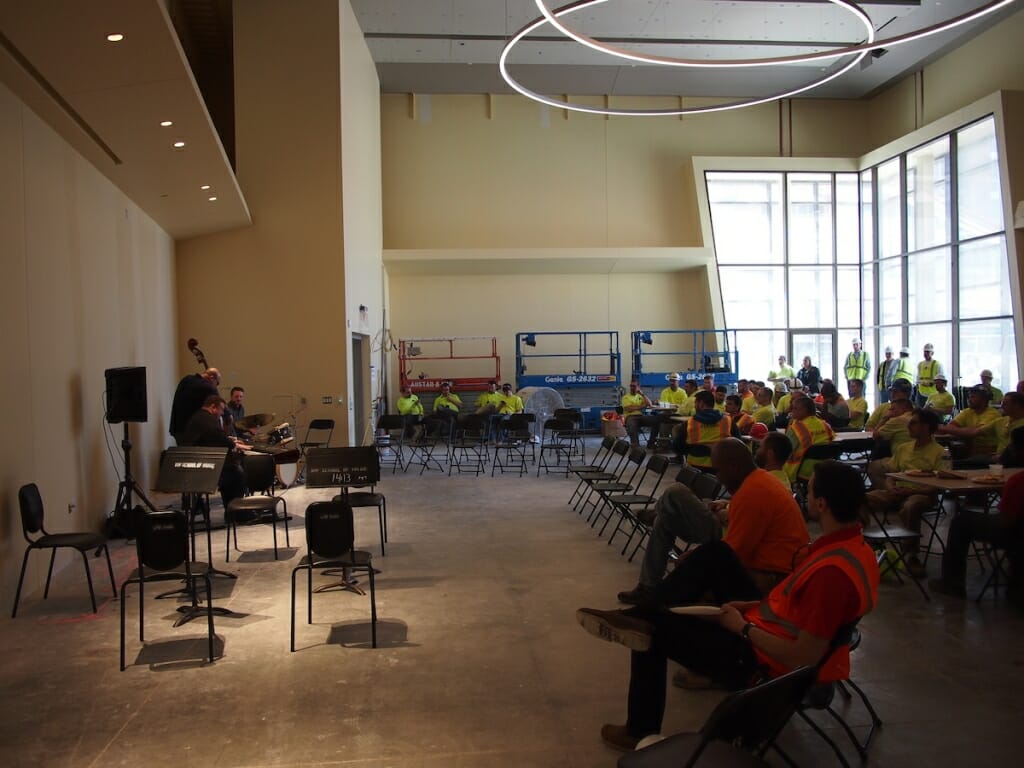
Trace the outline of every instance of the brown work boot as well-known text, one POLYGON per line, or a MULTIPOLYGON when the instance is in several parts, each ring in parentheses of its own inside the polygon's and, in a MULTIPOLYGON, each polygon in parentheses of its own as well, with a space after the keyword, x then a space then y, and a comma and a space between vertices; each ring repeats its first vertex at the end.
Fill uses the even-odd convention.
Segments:
POLYGON ((721 687, 710 678, 700 675, 685 667, 680 667, 674 674, 672 680, 673 686, 684 689, 691 690, 707 690, 721 687))
POLYGON ((577 622, 589 633, 601 639, 620 644, 633 651, 644 652, 650 650, 653 627, 649 622, 626 615, 619 611, 605 611, 581 607, 576 613, 577 622))
POLYGON ((601 730, 601 737, 604 743, 609 747, 618 751, 627 752, 635 750, 640 739, 630 735, 625 725, 604 724, 601 730))
POLYGON ((654 589, 639 582, 636 587, 630 590, 617 593, 617 598, 620 603, 631 605, 649 605, 655 603, 655 593, 654 589))

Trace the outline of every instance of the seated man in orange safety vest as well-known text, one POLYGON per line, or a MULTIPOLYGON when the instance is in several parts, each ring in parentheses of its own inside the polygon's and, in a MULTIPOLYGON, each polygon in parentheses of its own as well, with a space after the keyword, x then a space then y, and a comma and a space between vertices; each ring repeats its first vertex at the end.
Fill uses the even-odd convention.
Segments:
MULTIPOLYGON (((843 680, 849 675, 849 648, 840 646, 826 661, 824 657, 839 629, 871 611, 877 602, 879 572, 873 550, 864 542, 859 516, 866 497, 861 475, 853 468, 828 459, 817 464, 809 484, 808 515, 820 523, 823 535, 811 544, 803 561, 761 601, 726 603, 710 616, 681 615, 663 607, 640 606, 619 612, 584 608, 577 610, 577 620, 585 630, 599 638, 624 645, 632 651, 627 720, 625 725, 605 725, 600 733, 607 746, 624 751, 633 750, 642 738, 660 732, 665 703, 668 658, 732 690, 747 687, 762 676, 775 677, 797 668, 821 664, 819 682, 843 680)), ((743 569, 738 560, 719 564, 721 577, 727 578, 729 569, 743 569)))
POLYGON ((716 403, 714 395, 710 391, 700 390, 693 397, 695 412, 687 421, 686 428, 679 431, 672 444, 673 450, 690 465, 700 468, 710 469, 712 465, 710 453, 706 456, 686 456, 687 446, 704 445, 709 448, 715 443, 730 436, 739 437, 740 435, 729 415, 715 408, 716 403))
POLYGON ((834 441, 834 433, 831 426, 815 414, 815 403, 808 398, 803 397, 793 401, 791 409, 791 421, 786 433, 791 443, 793 450, 784 468, 791 481, 805 480, 810 477, 815 461, 803 462, 805 453, 813 445, 826 444, 834 441))

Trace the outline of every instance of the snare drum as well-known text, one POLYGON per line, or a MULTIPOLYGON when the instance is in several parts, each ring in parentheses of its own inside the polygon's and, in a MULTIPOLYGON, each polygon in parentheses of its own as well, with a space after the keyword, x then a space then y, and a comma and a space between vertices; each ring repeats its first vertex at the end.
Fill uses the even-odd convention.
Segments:
POLYGON ((267 440, 271 445, 286 444, 293 440, 291 426, 287 423, 283 423, 268 432, 267 436, 267 440))

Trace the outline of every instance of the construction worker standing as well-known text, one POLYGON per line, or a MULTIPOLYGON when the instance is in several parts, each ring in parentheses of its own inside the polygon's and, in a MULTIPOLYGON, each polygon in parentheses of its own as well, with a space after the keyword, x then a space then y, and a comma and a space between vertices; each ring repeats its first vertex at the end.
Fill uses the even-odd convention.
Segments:
POLYGON ((867 380, 871 372, 871 364, 870 355, 862 349, 863 343, 862 339, 858 338, 853 338, 852 343, 853 350, 846 357, 844 368, 845 375, 848 382, 855 379, 863 380, 867 380))
POLYGON ((890 400, 890 390, 899 364, 899 360, 893 358, 893 350, 891 346, 886 346, 884 352, 885 359, 879 365, 876 378, 879 397, 879 403, 888 403, 890 400))
MULTIPOLYGON (((893 377, 893 381, 900 380, 905 380, 912 390, 915 382, 915 376, 912 364, 909 359, 910 350, 905 346, 900 348, 900 356, 895 373, 893 377)), ((892 388, 890 384, 890 395, 892 388)))
POLYGON ((916 384, 917 388, 916 403, 917 407, 923 407, 928 398, 937 392, 934 382, 936 376, 944 373, 941 363, 933 358, 934 346, 930 343, 926 343, 923 348, 924 359, 918 363, 916 384))

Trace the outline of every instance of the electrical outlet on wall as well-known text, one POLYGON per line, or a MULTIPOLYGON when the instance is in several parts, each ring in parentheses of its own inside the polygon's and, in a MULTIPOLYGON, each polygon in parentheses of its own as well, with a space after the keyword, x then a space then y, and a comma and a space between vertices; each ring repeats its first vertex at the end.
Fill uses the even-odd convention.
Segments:
POLYGON ((321 401, 322 405, 331 405, 333 402, 333 398, 329 395, 325 396, 322 396, 321 401))

